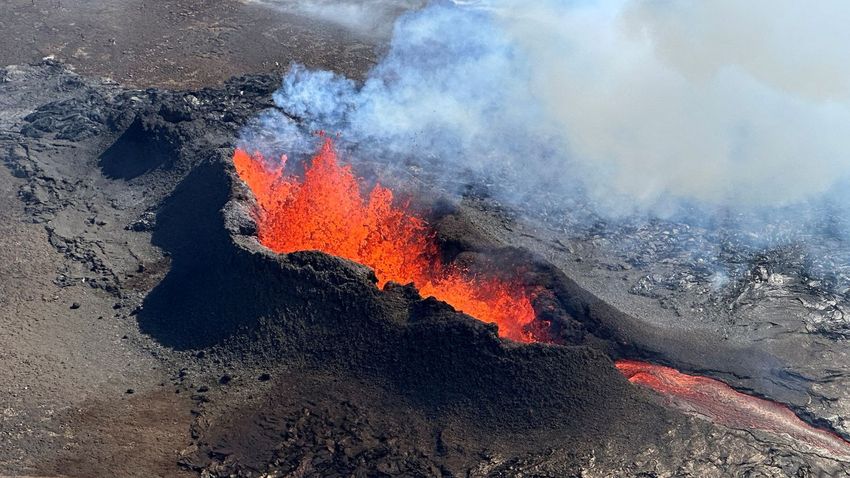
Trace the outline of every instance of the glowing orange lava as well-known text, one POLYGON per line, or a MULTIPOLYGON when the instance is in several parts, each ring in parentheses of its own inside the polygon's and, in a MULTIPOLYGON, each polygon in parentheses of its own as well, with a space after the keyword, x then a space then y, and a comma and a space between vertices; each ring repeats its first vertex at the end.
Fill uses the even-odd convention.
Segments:
POLYGON ((801 420, 794 412, 784 406, 771 401, 738 392, 722 382, 709 378, 685 374, 668 367, 631 360, 618 360, 615 365, 631 382, 649 387, 666 397, 675 405, 688 411, 694 412, 731 428, 742 429, 757 429, 780 435, 787 435, 800 442, 843 458, 850 458, 850 444, 837 435, 810 425, 801 420))
POLYGON ((378 184, 365 196, 361 191, 362 185, 349 166, 340 164, 331 140, 326 139, 321 149, 308 165, 302 180, 285 173, 286 156, 273 165, 258 153, 251 155, 240 149, 235 150, 233 159, 237 173, 253 192, 258 204, 257 218, 259 241, 279 254, 305 250, 316 250, 355 261, 373 268, 381 288, 389 281, 404 284, 413 283, 423 296, 432 296, 480 320, 498 325, 500 336, 523 342, 537 341, 527 327, 536 317, 529 295, 523 287, 492 278, 474 276, 452 265, 443 264, 440 259, 433 232, 426 222, 403 206, 394 204, 392 191, 378 184))

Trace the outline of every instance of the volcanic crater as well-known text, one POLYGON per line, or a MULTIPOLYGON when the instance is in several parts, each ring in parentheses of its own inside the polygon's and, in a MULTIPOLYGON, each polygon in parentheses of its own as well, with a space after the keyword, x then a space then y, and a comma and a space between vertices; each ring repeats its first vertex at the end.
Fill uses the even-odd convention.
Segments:
MULTIPOLYGON (((206 349, 229 365, 249 359, 270 369, 302 368, 313 373, 337 375, 379 387, 439 429, 451 423, 453 427, 496 431, 505 446, 518 446, 510 436, 523 431, 590 445, 597 436, 629 436, 636 440, 648 439, 654 427, 647 416, 668 415, 627 382, 602 349, 611 349, 608 342, 593 335, 601 327, 589 315, 590 306, 571 293, 569 281, 552 267, 523 250, 478 242, 474 248, 459 250, 463 238, 476 236, 455 212, 445 206, 433 219, 440 244, 453 244, 453 258, 473 268, 517 272, 523 285, 535 287, 540 331, 562 345, 513 343, 499 338, 496 327, 463 314, 435 298, 422 298, 413 286, 389 282, 380 290, 374 271, 351 261, 313 250, 276 254, 258 242, 254 197, 223 154, 193 169, 159 210, 152 241, 171 256, 171 268, 161 283, 148 295, 138 316, 140 328, 158 341, 178 349, 206 349), (441 235, 441 223, 449 232, 441 235)), ((237 469, 243 460, 256 463, 256 453, 266 455, 279 444, 279 430, 272 429, 261 439, 251 427, 264 427, 270 410, 252 410, 260 422, 241 421, 239 433, 249 433, 261 442, 225 455, 237 469)), ((194 467, 210 467, 220 453, 213 442, 185 461, 194 467)), ((229 443, 239 441, 233 430, 211 427, 205 434, 226 436, 229 443)))

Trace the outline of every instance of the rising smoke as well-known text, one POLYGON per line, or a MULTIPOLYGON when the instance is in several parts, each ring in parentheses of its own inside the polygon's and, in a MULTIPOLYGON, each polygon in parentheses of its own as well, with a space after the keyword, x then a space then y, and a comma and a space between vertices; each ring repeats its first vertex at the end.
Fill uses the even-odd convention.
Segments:
MULTIPOLYGON (((603 214, 667 214, 682 210, 781 210, 787 215, 791 206, 800 216, 836 207, 850 175, 850 78, 850 3, 835 0, 807 3, 788 0, 715 0, 710 2, 645 0, 555 1, 480 0, 435 3, 397 19, 388 54, 361 85, 332 73, 293 67, 274 99, 281 111, 305 119, 308 128, 338 132, 344 141, 360 145, 361 153, 383 158, 405 157, 438 158, 448 176, 463 170, 510 179, 505 198, 516 202, 541 189, 565 198, 581 194, 603 214)), ((259 129, 288 129, 286 116, 274 113, 259 129)), ((771 214, 758 216, 770 223, 771 214)))

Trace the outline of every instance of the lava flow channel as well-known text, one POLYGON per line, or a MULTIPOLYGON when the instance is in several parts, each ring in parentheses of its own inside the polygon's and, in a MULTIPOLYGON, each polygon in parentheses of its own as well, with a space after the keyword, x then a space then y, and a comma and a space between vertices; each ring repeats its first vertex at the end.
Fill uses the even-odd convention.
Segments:
POLYGON ((278 254, 307 250, 316 250, 355 261, 374 269, 380 287, 391 281, 402 284, 413 283, 424 297, 432 296, 477 319, 497 325, 500 336, 522 342, 538 341, 528 327, 535 319, 530 294, 519 284, 476 275, 441 261, 434 233, 424 220, 404 207, 394 204, 392 191, 378 184, 364 197, 361 180, 356 177, 349 166, 340 164, 331 140, 326 138, 323 146, 307 166, 302 179, 285 173, 286 157, 277 162, 268 161, 258 153, 250 154, 241 148, 235 151, 233 159, 237 173, 252 191, 258 203, 257 218, 259 241, 278 254))
POLYGON ((736 391, 723 382, 705 377, 689 375, 668 367, 631 360, 618 360, 615 365, 631 382, 646 386, 658 392, 669 399, 675 406, 690 411, 731 428, 742 429, 756 429, 779 435, 787 435, 799 442, 829 453, 834 456, 850 460, 850 444, 837 435, 810 425, 801 420, 796 414, 783 405, 736 391))

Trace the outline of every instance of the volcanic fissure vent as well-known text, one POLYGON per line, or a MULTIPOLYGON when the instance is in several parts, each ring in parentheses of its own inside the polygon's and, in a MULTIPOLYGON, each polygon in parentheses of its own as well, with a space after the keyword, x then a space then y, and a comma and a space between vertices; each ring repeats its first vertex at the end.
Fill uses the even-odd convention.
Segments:
POLYGON ((331 139, 326 138, 320 150, 307 166, 302 179, 287 174, 285 155, 275 164, 258 153, 250 154, 241 148, 235 151, 233 159, 237 172, 256 196, 258 235, 261 243, 275 252, 284 253, 307 250, 316 250, 355 261, 374 269, 380 288, 389 282, 415 285, 423 297, 433 296, 482 321, 496 324, 502 337, 525 343, 542 341, 530 327, 536 318, 532 302, 535 294, 517 280, 506 280, 471 272, 457 265, 444 263, 441 259, 434 232, 423 219, 411 211, 408 204, 397 205, 392 191, 378 184, 364 194, 361 180, 355 176, 350 166, 340 164, 331 139))

